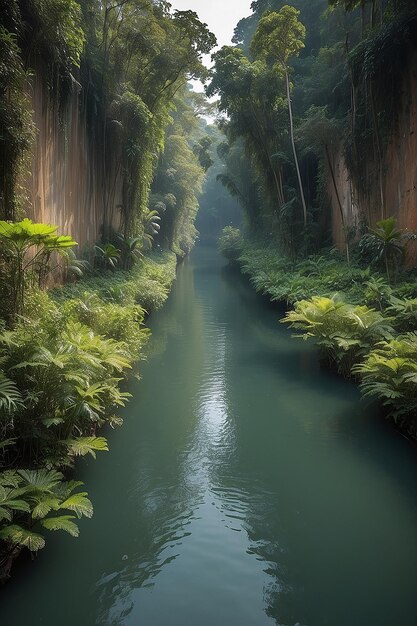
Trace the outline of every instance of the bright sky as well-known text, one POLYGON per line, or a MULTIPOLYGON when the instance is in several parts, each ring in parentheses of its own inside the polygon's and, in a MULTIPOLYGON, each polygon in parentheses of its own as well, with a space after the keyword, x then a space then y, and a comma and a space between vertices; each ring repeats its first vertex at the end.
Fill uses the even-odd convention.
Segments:
POLYGON ((209 28, 216 36, 220 47, 230 43, 233 35, 234 29, 240 19, 251 14, 251 0, 170 0, 174 9, 185 10, 193 10, 198 14, 201 21, 207 24, 209 28))
MULTIPOLYGON (((252 13, 250 6, 252 0, 170 0, 172 5, 173 9, 186 10, 192 10, 196 12, 202 22, 207 24, 210 30, 216 35, 219 47, 230 44, 233 36, 235 26, 242 17, 246 17, 252 13)), ((198 83, 193 86, 198 91, 202 91, 202 86, 198 83)), ((210 55, 204 61, 206 65, 210 65, 210 55)))

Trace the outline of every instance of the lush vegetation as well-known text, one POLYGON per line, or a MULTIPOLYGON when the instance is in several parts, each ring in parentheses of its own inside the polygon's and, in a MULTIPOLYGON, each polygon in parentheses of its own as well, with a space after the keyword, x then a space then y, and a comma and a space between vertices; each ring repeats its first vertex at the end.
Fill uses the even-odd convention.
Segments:
POLYGON ((4 322, 0 326, 0 572, 3 578, 8 572, 13 558, 24 546, 34 552, 44 547, 44 530, 63 530, 77 537, 77 517, 93 515, 93 508, 80 482, 65 479, 76 458, 108 450, 107 439, 98 433, 106 425, 114 427, 123 423, 116 411, 126 402, 129 394, 121 391, 120 384, 135 361, 144 358, 149 332, 144 326, 145 312, 157 309, 164 303, 175 275, 176 254, 168 252, 138 257, 131 270, 115 270, 115 263, 95 270, 89 263, 84 266, 85 276, 80 281, 45 292, 46 278, 56 267, 53 255, 70 249, 77 244, 69 237, 56 235, 56 228, 25 219, 21 223, 2 222, 0 233, 4 290, 9 288, 11 296, 2 301, 4 322))
POLYGON ((33 124, 30 98, 31 80, 34 75, 44 82, 45 101, 58 121, 64 142, 71 132, 71 122, 65 112, 69 97, 76 94, 79 102, 80 120, 94 149, 96 162, 95 178, 102 180, 102 264, 111 264, 105 245, 111 244, 120 249, 123 265, 128 266, 129 241, 146 234, 149 216, 156 204, 164 233, 160 240, 183 254, 189 250, 196 238, 194 223, 198 206, 198 195, 208 164, 204 148, 205 124, 200 116, 205 107, 204 98, 192 97, 187 86, 189 79, 205 79, 208 72, 202 62, 202 55, 210 52, 217 40, 193 11, 175 11, 168 2, 157 0, 124 0, 120 2, 92 0, 11 0, 2 14, 0 24, 0 219, 11 220, 23 217, 28 207, 25 179, 30 166, 30 149, 37 130, 33 124), (122 246, 112 238, 115 225, 126 245, 122 246))
POLYGON ((404 259, 404 244, 394 222, 387 218, 353 247, 351 264, 335 249, 294 261, 277 253, 277 248, 261 240, 247 242, 237 228, 225 228, 219 242, 221 251, 230 261, 238 263, 257 291, 268 296, 272 301, 285 304, 289 309, 282 321, 297 331, 297 336, 307 339, 312 338, 320 349, 322 360, 345 376, 353 376, 359 379, 364 395, 378 398, 384 406, 387 414, 413 436, 417 435, 416 407, 417 355, 416 345, 417 311, 417 276, 415 271, 406 271, 398 258, 404 259), (396 233, 392 255, 381 241, 388 241, 381 233, 396 233), (381 250, 382 254, 372 254, 370 266, 369 250, 381 250))
POLYGON ((211 147, 202 117, 208 106, 205 97, 189 91, 189 79, 206 79, 207 71, 201 60, 217 43, 214 36, 193 11, 177 11, 163 0, 10 0, 0 16, 0 578, 6 575, 16 554, 24 547, 34 552, 43 547, 45 530, 63 530, 77 536, 76 517, 92 516, 92 504, 78 482, 67 479, 75 458, 107 450, 108 444, 100 432, 103 427, 120 425, 117 409, 125 403, 129 395, 121 391, 121 384, 135 361, 144 358, 149 331, 143 326, 146 314, 159 308, 165 301, 174 278, 177 259, 190 251, 198 235, 194 224, 204 177, 213 162, 209 154, 211 147), (66 143, 72 131, 66 108, 70 98, 78 100, 79 121, 94 151, 95 178, 101 181, 102 220, 99 239, 80 251, 72 237, 60 234, 54 225, 33 223, 26 215, 33 215, 26 188, 31 165, 31 151, 36 135, 31 96, 32 81, 42 81, 44 104, 66 143), (116 203, 115 188, 122 200, 116 203))
POLYGON ((359 377, 364 394, 381 398, 392 418, 410 423, 415 413, 417 285, 413 272, 406 273, 407 242, 415 235, 400 231, 386 204, 383 185, 387 149, 396 129, 409 64, 416 41, 417 14, 412 0, 294 0, 292 7, 283 0, 253 0, 251 15, 237 24, 233 44, 215 51, 210 72, 201 61, 216 45, 215 37, 192 10, 178 11, 164 0, 9 0, 0 17, 0 570, 6 574, 14 557, 24 546, 34 552, 44 546, 44 530, 62 530, 77 535, 76 517, 92 515, 92 505, 80 483, 66 479, 75 458, 108 449, 100 428, 121 424, 116 410, 128 400, 120 385, 133 363, 143 357, 148 334, 144 324, 145 314, 162 306, 174 277, 176 260, 189 252, 197 238, 196 217, 205 182, 203 228, 223 231, 219 245, 229 260, 238 263, 259 292, 293 307, 284 320, 305 337, 315 337, 325 359, 344 374, 359 377), (71 129, 65 110, 70 98, 76 98, 80 124, 94 151, 96 179, 100 181, 102 216, 99 239, 80 252, 71 236, 58 234, 56 226, 31 222, 26 186, 36 132, 30 98, 32 78, 42 79, 46 105, 66 142, 71 129), (218 97, 218 124, 208 127, 203 116, 213 115, 213 104, 189 89, 189 79, 210 80, 206 95, 218 97), (342 201, 335 165, 343 158, 352 184, 348 212, 342 201), (333 199, 342 234, 341 252, 333 249, 329 197, 333 199), (238 205, 243 209, 243 233, 229 224, 238 205))
POLYGON ((252 14, 238 23, 232 46, 225 46, 213 55, 215 65, 207 92, 219 96, 220 126, 227 138, 218 151, 225 167, 218 178, 241 206, 245 219, 242 232, 232 226, 224 229, 218 244, 226 258, 239 265, 258 291, 290 308, 284 320, 304 338, 315 338, 324 360, 346 376, 357 376, 365 395, 380 398, 390 416, 402 423, 409 432, 416 430, 414 390, 417 355, 415 349, 417 277, 410 268, 415 257, 414 231, 401 231, 391 213, 398 215, 399 206, 388 207, 384 196, 387 149, 394 138, 409 85, 408 73, 415 50, 417 18, 415 3, 407 0, 362 1, 326 0, 294 0, 290 5, 284 0, 256 0, 251 4, 252 14), (340 179, 340 163, 347 166, 350 192, 340 179))
POLYGON ((225 167, 219 179, 240 203, 246 219, 245 227, 250 236, 263 237, 275 242, 281 252, 293 258, 314 253, 329 243, 332 236, 332 214, 337 218, 348 260, 351 243, 367 232, 367 227, 395 212, 399 207, 387 207, 384 195, 384 177, 387 169, 386 152, 397 127, 399 113, 405 102, 404 87, 415 48, 417 17, 415 3, 409 0, 364 0, 360 2, 345 2, 341 0, 257 0, 252 3, 252 14, 240 21, 235 30, 234 45, 224 47, 213 55, 215 65, 207 93, 219 95, 220 125, 227 138, 220 151, 225 167), (351 183, 350 198, 345 198, 338 170, 342 160, 347 166, 351 183), (329 211, 330 195, 333 206, 329 211))

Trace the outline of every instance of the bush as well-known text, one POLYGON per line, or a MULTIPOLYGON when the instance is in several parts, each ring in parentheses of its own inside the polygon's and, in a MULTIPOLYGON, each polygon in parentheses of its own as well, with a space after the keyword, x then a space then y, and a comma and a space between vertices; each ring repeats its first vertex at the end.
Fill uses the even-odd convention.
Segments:
POLYGON ((240 230, 231 226, 226 226, 223 230, 218 243, 220 252, 226 257, 229 261, 236 262, 243 250, 243 238, 240 230))
POLYGON ((364 396, 372 396, 382 400, 383 404, 388 408, 389 414, 396 421, 402 418, 415 421, 417 409, 417 332, 410 332, 393 339, 381 342, 371 350, 365 361, 355 367, 355 372, 362 377, 361 388, 364 396))
POLYGON ((12 329, 8 330, 0 322, 0 465, 8 470, 0 472, 0 571, 3 557, 6 561, 10 552, 21 547, 37 550, 44 546, 43 529, 65 530, 74 536, 79 532, 68 511, 87 515, 92 509, 85 492, 72 494, 73 483, 64 483, 62 474, 56 471, 72 465, 76 457, 107 450, 107 440, 96 435, 102 425, 120 426, 121 420, 112 413, 123 405, 129 395, 120 391, 120 383, 134 361, 144 357, 144 348, 151 332, 143 326, 146 306, 150 310, 160 307, 166 299, 176 271, 176 257, 172 252, 141 260, 132 271, 106 272, 48 292, 43 291, 34 285, 25 293, 24 306, 12 329), (37 480, 44 480, 45 489, 42 493, 24 484, 22 467, 29 468, 37 480), (64 508, 65 515, 47 515, 64 508), (20 498, 12 497, 15 490, 20 498), (40 514, 40 507, 47 513, 40 514))
POLYGON ((381 313, 367 307, 349 304, 337 297, 329 298, 316 296, 309 300, 304 300, 296 303, 293 311, 288 312, 286 316, 282 321, 289 324, 293 328, 303 331, 302 339, 314 338, 321 350, 323 355, 331 364, 335 364, 339 371, 345 375, 350 376, 353 365, 363 359, 376 342, 392 336, 393 330, 381 313))

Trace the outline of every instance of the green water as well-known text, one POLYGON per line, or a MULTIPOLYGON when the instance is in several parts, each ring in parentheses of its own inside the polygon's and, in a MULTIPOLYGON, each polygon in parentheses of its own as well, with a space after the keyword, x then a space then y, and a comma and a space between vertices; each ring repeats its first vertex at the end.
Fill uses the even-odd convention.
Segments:
POLYGON ((81 463, 79 473, 86 482, 95 506, 94 519, 82 522, 79 540, 55 534, 34 564, 18 567, 12 581, 0 591, 0 626, 284 626, 417 626, 417 449, 385 424, 360 400, 356 386, 319 369, 314 348, 291 338, 289 331, 277 323, 278 314, 256 295, 238 275, 227 270, 215 251, 200 247, 179 269, 177 282, 165 309, 152 317, 152 357, 141 368, 144 380, 128 384, 133 397, 124 413, 125 427, 110 434, 111 452, 90 463, 81 463))

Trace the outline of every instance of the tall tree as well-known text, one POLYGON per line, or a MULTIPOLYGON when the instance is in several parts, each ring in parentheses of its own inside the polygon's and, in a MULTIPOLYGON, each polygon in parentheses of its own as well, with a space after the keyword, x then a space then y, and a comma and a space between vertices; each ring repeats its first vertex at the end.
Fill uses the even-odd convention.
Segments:
POLYGON ((251 44, 251 49, 256 58, 262 59, 280 74, 284 75, 285 79, 291 141, 299 188, 300 195, 303 211, 304 227, 307 223, 307 208, 294 137, 294 131, 293 114, 291 100, 290 69, 289 63, 290 59, 298 55, 303 48, 306 31, 305 27, 299 20, 300 11, 285 4, 280 11, 267 13, 261 18, 251 44))

